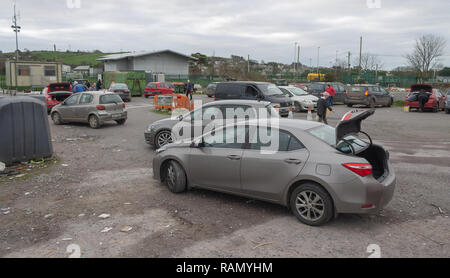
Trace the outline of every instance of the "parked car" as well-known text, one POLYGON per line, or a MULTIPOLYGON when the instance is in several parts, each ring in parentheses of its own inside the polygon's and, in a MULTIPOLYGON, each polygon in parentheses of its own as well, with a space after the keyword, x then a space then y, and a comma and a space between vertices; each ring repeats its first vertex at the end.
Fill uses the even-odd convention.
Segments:
POLYGON ((47 110, 49 113, 53 107, 59 104, 67 98, 71 96, 72 94, 72 88, 70 82, 60 82, 58 83, 51 83, 46 87, 43 89, 42 94, 44 94, 46 98, 46 102, 47 110))
POLYGON ((209 84, 208 85, 206 89, 206 93, 208 97, 213 97, 215 93, 215 90, 217 86, 218 82, 214 82, 209 84))
POLYGON ((166 184, 169 190, 175 193, 181 193, 190 188, 203 188, 267 201, 290 207, 297 218, 305 224, 316 226, 324 224, 340 213, 370 213, 378 211, 389 203, 393 196, 396 180, 394 171, 389 162, 389 154, 382 146, 373 144, 368 134, 368 141, 360 139, 354 134, 360 134, 361 122, 375 112, 373 110, 358 112, 348 112, 335 128, 313 121, 279 119, 277 128, 266 129, 259 121, 239 122, 205 134, 189 142, 169 144, 159 149, 153 160, 153 174, 155 179, 166 184), (261 151, 271 144, 262 141, 261 135, 266 133, 270 136, 278 136, 278 144, 273 145, 274 152, 261 151), (236 138, 247 138, 242 141, 236 138))
POLYGON ((128 88, 127 84, 123 83, 115 83, 110 85, 109 91, 118 94, 121 98, 122 100, 127 102, 131 101, 131 97, 129 88, 128 88))
POLYGON ((124 124, 127 119, 127 113, 125 104, 119 96, 115 93, 90 91, 75 94, 65 100, 56 106, 51 111, 51 117, 55 125, 71 122, 76 122, 89 123, 90 127, 96 129, 108 121, 115 121, 120 125, 124 124))
POLYGON ((271 102, 274 108, 279 111, 280 116, 287 117, 292 107, 292 101, 275 85, 271 83, 263 82, 241 81, 235 81, 231 82, 221 82, 217 84, 215 95, 215 100, 236 99, 263 100, 271 102))
POLYGON ((313 111, 317 108, 317 102, 319 98, 309 94, 307 92, 296 86, 279 86, 282 92, 286 94, 290 98, 294 105, 294 111, 297 112, 307 111, 310 106, 313 111))
POLYGON ((321 94, 327 89, 327 85, 330 84, 332 88, 333 87, 335 91, 334 102, 344 102, 347 89, 347 88, 348 87, 341 83, 337 82, 312 82, 314 83, 305 84, 307 92, 317 97, 321 97, 321 94))
POLYGON ((445 112, 448 114, 450 114, 450 90, 448 90, 446 94, 445 101, 445 112))
POLYGON ((352 107, 354 105, 365 105, 373 108, 380 105, 389 107, 392 106, 394 100, 392 95, 385 89, 378 85, 363 84, 359 85, 355 85, 351 86, 345 96, 346 96, 344 102, 348 107, 352 107))
POLYGON ((427 102, 424 106, 425 109, 429 109, 436 112, 445 108, 445 102, 446 98, 442 94, 439 89, 434 89, 431 85, 425 84, 416 84, 411 86, 410 91, 405 98, 405 106, 409 106, 411 110, 412 109, 418 110, 420 106, 417 97, 421 90, 431 93, 427 102))
POLYGON ((165 82, 151 82, 146 85, 144 94, 145 98, 149 98, 147 97, 157 95, 162 94, 173 94, 175 91, 173 85, 165 82))
POLYGON ((177 118, 168 118, 157 121, 148 126, 144 134, 146 142, 156 149, 158 149, 165 145, 173 142, 182 138, 184 134, 180 135, 173 131, 174 126, 179 123, 183 122, 193 127, 191 131, 191 138, 195 135, 193 131, 196 127, 194 126, 201 126, 201 133, 196 136, 197 137, 202 134, 204 129, 211 121, 212 116, 217 120, 221 120, 230 118, 234 119, 235 113, 237 109, 241 109, 247 112, 247 115, 253 115, 248 113, 250 108, 254 108, 257 113, 252 116, 261 117, 265 116, 259 113, 261 108, 267 112, 267 116, 272 117, 279 117, 278 112, 272 107, 270 102, 250 100, 223 100, 208 103, 197 109, 177 118), (226 112, 234 113, 232 115, 226 112))

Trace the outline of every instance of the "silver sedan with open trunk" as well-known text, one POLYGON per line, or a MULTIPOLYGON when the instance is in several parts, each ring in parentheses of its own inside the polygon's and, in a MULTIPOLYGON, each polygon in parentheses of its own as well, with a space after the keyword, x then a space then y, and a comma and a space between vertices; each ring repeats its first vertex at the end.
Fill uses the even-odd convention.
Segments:
POLYGON ((298 120, 276 119, 277 123, 268 128, 256 120, 242 121, 216 129, 190 142, 177 142, 164 146, 158 150, 153 161, 153 171, 155 179, 165 183, 172 192, 179 193, 191 188, 198 187, 273 202, 289 207, 301 222, 314 226, 324 224, 340 213, 364 213, 375 212, 388 204, 393 196, 396 180, 394 171, 389 162, 389 154, 382 146, 374 144, 368 135, 361 131, 361 122, 375 112, 372 110, 359 112, 355 111, 347 113, 335 128, 317 122, 298 120))

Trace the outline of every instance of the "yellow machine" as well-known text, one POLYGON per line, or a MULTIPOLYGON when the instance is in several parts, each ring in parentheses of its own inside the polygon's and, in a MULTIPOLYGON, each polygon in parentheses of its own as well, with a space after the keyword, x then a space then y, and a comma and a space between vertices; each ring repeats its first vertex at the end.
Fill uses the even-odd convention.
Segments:
POLYGON ((325 74, 309 73, 307 77, 307 80, 310 81, 324 81, 325 79, 326 74, 325 76, 325 74))

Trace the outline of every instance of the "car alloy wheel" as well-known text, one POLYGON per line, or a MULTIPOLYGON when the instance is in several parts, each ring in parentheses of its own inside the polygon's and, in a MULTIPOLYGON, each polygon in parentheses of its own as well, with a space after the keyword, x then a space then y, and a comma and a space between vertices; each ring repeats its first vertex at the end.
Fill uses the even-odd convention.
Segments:
POLYGON ((157 135, 156 142, 156 147, 159 148, 163 146, 173 142, 173 140, 172 135, 170 131, 162 131, 157 135))
POLYGON ((55 125, 60 125, 62 123, 60 114, 57 112, 55 112, 54 114, 53 112, 52 119, 55 125))
POLYGON ((171 192, 176 193, 180 193, 186 191, 187 180, 185 171, 179 163, 175 161, 170 161, 167 165, 166 170, 165 181, 168 188, 171 192))
POLYGON ((99 122, 98 118, 94 115, 93 115, 89 117, 89 124, 91 128, 95 129, 99 128, 99 122))
POLYGON ((309 221, 316 221, 322 217, 324 213, 324 202, 322 198, 316 193, 312 191, 303 191, 297 195, 296 204, 296 208, 301 217, 302 217, 309 221))

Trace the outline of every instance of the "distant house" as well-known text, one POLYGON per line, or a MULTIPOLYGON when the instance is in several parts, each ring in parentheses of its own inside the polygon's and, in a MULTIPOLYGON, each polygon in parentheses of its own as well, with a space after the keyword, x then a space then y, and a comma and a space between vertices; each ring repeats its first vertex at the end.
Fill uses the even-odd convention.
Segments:
POLYGON ((62 72, 64 73, 68 73, 72 71, 71 67, 72 66, 68 65, 63 64, 62 67, 62 72))
POLYGON ((74 72, 79 73, 85 74, 89 74, 90 68, 90 66, 77 66, 79 67, 75 67, 73 70, 74 72))
POLYGON ((62 82, 62 64, 55 62, 45 62, 25 61, 21 61, 7 60, 5 64, 6 80, 6 86, 31 87, 44 87, 53 82, 62 82))
POLYGON ((193 60, 197 60, 196 58, 170 50, 161 50, 163 51, 145 52, 138 52, 107 55, 96 60, 104 61, 104 68, 105 72, 112 71, 144 71, 158 73, 163 73, 167 75, 180 75, 187 76, 189 72, 189 61, 193 60))

